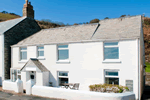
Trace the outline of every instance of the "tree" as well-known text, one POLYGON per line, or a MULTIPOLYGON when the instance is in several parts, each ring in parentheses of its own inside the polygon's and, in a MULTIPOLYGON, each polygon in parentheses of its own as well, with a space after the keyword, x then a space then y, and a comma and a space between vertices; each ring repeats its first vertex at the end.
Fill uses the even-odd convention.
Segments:
POLYGON ((119 17, 125 17, 127 15, 122 15, 119 17))
POLYGON ((75 23, 72 25, 80 25, 76 23, 75 23))
POLYGON ((101 20, 94 18, 96 19, 91 20, 90 23, 97 23, 101 20))
POLYGON ((5 11, 0 12, 6 14, 9 12, 5 11))
POLYGON ((110 19, 107 17, 103 18, 106 19, 110 19))

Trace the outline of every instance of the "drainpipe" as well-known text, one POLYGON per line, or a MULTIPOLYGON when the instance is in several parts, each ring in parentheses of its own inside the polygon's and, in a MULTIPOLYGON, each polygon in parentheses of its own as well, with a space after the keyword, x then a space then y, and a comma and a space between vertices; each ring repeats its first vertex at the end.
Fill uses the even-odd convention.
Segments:
POLYGON ((5 74, 4 61, 4 34, 1 35, 2 48, 2 84, 5 79, 5 74))
POLYGON ((141 75, 140 70, 140 41, 139 43, 140 39, 138 37, 137 41, 138 39, 137 44, 138 42, 138 97, 139 99, 138 100, 142 99, 140 97, 140 73, 141 75))

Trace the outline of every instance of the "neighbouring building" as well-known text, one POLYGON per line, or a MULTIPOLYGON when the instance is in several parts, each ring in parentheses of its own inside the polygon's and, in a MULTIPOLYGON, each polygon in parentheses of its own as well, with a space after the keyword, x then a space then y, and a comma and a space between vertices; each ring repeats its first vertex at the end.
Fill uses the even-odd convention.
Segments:
POLYGON ((120 18, 102 20, 98 23, 94 24, 87 24, 47 29, 43 29, 38 32, 19 42, 11 46, 11 80, 15 82, 18 77, 23 81, 23 88, 26 89, 26 82, 30 79, 34 80, 35 85, 44 86, 49 86, 50 81, 54 87, 61 86, 62 83, 80 83, 79 90, 89 90, 89 85, 106 83, 109 84, 116 84, 129 87, 129 89, 135 93, 137 99, 141 98, 143 92, 144 86, 144 66, 145 62, 144 57, 144 45, 142 25, 142 15, 133 16, 120 18))
POLYGON ((41 30, 39 26, 35 20, 34 19, 34 11, 32 6, 31 3, 28 2, 28 0, 26 0, 26 3, 24 4, 23 11, 23 17, 6 21, 2 22, 0 22, 0 57, 0 85, 2 85, 2 80, 6 79, 10 79, 10 75, 11 61, 11 48, 10 46, 15 44, 24 39, 37 32, 41 30))

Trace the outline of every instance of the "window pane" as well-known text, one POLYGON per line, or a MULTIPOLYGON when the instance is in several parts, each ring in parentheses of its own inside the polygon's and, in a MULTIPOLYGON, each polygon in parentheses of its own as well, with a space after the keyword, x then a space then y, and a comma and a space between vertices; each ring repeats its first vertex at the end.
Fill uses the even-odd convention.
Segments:
POLYGON ((27 50, 27 48, 20 48, 20 50, 27 50))
POLYGON ((68 48, 68 45, 59 45, 58 48, 68 48))
POLYGON ((68 50, 58 50, 58 60, 61 60, 68 59, 68 50))
POLYGON ((63 83, 68 83, 68 78, 59 78, 59 83, 60 87, 63 83))
POLYGON ((106 75, 114 76, 118 76, 118 72, 110 72, 106 71, 106 75))
POLYGON ((118 45, 118 42, 111 42, 107 43, 104 43, 104 46, 109 46, 118 45))
POLYGON ((21 59, 27 59, 27 52, 21 52, 21 59))
POLYGON ((113 47, 111 48, 104 48, 104 58, 107 59, 119 59, 119 51, 118 47, 113 47))
POLYGON ((68 73, 63 72, 59 72, 59 76, 68 76, 68 73))
POLYGON ((44 51, 38 51, 38 56, 44 56, 44 51))
POLYGON ((105 78, 105 82, 106 84, 110 84, 119 85, 119 78, 105 78))
POLYGON ((38 47, 38 49, 44 49, 44 47, 38 47))

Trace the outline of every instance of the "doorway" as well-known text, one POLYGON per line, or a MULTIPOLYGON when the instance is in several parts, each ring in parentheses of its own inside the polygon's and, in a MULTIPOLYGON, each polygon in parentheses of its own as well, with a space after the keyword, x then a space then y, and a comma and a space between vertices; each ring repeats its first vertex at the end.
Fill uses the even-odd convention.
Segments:
POLYGON ((34 83, 35 85, 36 83, 36 71, 30 71, 29 74, 30 76, 29 77, 34 83))

